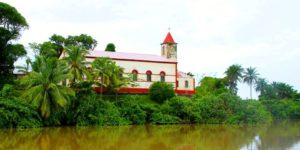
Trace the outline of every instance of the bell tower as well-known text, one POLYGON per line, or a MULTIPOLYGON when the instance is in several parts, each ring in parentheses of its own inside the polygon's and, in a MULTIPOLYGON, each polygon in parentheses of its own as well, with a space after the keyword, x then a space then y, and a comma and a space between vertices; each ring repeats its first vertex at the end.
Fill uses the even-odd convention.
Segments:
POLYGON ((166 37, 161 45, 161 56, 165 58, 173 60, 177 60, 177 44, 174 40, 170 32, 168 32, 166 37))

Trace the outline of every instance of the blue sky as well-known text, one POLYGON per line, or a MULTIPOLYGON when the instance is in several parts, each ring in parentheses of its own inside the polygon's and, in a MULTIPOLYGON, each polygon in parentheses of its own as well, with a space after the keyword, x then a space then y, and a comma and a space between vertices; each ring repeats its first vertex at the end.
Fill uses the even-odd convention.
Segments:
MULTIPOLYGON (((224 71, 232 64, 240 64, 244 67, 256 67, 261 76, 271 81, 280 81, 293 85, 298 91, 300 87, 300 16, 300 1, 294 0, 250 0, 246 1, 234 0, 163 0, 128 0, 124 1, 116 0, 105 1, 101 0, 88 0, 84 1, 74 0, 66 0, 62 1, 56 0, 3 0, 16 8, 26 18, 30 26, 29 30, 25 31, 19 41, 26 45, 31 42, 44 42, 54 33, 65 36, 85 33, 94 37, 98 42, 97 50, 103 50, 108 42, 116 43, 117 51, 153 54, 160 54, 160 46, 170 27, 173 37, 178 44, 178 53, 179 69, 186 72, 191 71, 199 78, 204 75, 224 76, 224 71)), ((239 94, 243 97, 249 97, 249 90, 247 85, 240 84, 240 90, 239 94)))

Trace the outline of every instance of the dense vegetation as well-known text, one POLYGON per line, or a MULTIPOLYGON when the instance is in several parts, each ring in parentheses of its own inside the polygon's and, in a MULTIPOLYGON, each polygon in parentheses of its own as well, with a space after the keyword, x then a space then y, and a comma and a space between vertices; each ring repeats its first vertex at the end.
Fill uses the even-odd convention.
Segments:
POLYGON ((168 99, 169 99, 175 96, 174 88, 172 84, 168 84, 164 82, 156 82, 152 84, 149 88, 149 90, 150 94, 149 94, 152 100, 158 102, 158 103, 162 103, 168 99))
MULTIPOLYGON (((156 124, 197 123, 224 124, 249 124, 266 123, 276 119, 300 118, 300 94, 289 85, 285 83, 277 82, 270 83, 264 79, 260 78, 255 68, 250 67, 245 69, 236 64, 229 67, 225 72, 225 78, 204 77, 197 88, 196 93, 192 98, 181 96, 176 96, 171 85, 158 81, 151 86, 149 95, 118 95, 117 91, 124 86, 135 86, 130 75, 124 74, 124 69, 118 66, 110 58, 98 58, 91 62, 86 61, 84 56, 97 45, 97 41, 90 36, 85 34, 65 37, 54 34, 49 40, 40 44, 32 43, 31 48, 35 53, 34 59, 26 58, 26 66, 17 67, 26 75, 22 78, 13 80, 12 71, 4 73, 1 68, 0 95, 0 128, 21 127, 33 127, 63 125, 74 125, 78 126, 93 125, 108 125, 141 124, 151 123, 156 124), (237 94, 237 84, 242 81, 248 84, 250 88, 250 100, 242 100, 237 94), (260 93, 258 101, 252 99, 252 86, 260 93), (101 87, 96 93, 93 86, 101 87), (60 54, 65 54, 65 58, 59 59, 60 54)), ((1 64, 4 69, 14 69, 12 65, 18 56, 24 56, 25 52, 19 51, 23 46, 12 45, 9 41, 15 38, 6 39, 1 37, 4 48, 0 44, 1 64)), ((1 32, 9 32, 8 24, 14 25, 18 32, 27 26, 25 19, 12 7, 0 2, 0 8, 6 12, 0 27, 1 32), (16 22, 9 22, 11 18, 19 18, 16 22)), ((20 34, 16 33, 15 37, 20 34)))

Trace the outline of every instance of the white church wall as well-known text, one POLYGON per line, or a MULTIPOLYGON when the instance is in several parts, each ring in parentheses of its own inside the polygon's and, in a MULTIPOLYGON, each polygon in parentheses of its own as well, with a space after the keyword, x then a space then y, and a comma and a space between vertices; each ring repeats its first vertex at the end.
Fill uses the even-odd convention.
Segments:
POLYGON ((117 60, 113 60, 117 63, 116 64, 124 68, 125 69, 124 72, 128 74, 131 74, 133 70, 137 70, 138 72, 138 80, 136 83, 138 84, 137 88, 149 88, 153 82, 159 81, 161 80, 160 76, 160 72, 164 71, 166 75, 165 78, 165 82, 167 82, 174 85, 175 88, 176 74, 176 64, 167 63, 149 62, 131 61, 117 60), (147 71, 151 71, 152 72, 151 79, 152 79, 151 82, 147 82, 147 77, 146 73, 147 71))
MULTIPOLYGON (((166 75, 165 76, 165 82, 172 84, 175 88, 176 84, 176 64, 174 63, 170 63, 148 62, 124 60, 112 60, 115 61, 117 65, 123 68, 124 68, 124 74, 131 74, 133 70, 137 70, 138 72, 138 81, 135 82, 139 85, 138 86, 134 88, 149 88, 153 82, 160 81, 161 81, 160 73, 163 71, 166 75), (151 78, 151 82, 148 82, 146 73, 147 71, 151 71, 152 73, 151 78)), ((85 59, 89 62, 91 62, 95 59, 91 58, 90 58, 85 59)))
POLYGON ((178 78, 178 88, 176 89, 181 90, 194 90, 194 82, 193 78, 178 78), (185 86, 185 81, 188 81, 188 87, 185 86))

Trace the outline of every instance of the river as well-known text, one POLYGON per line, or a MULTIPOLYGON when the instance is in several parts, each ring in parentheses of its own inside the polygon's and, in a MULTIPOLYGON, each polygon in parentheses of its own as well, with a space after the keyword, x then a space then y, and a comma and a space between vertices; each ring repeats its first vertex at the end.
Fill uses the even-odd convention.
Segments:
POLYGON ((292 149, 300 149, 300 121, 283 121, 267 125, 258 125, 254 126, 244 125, 151 125, 129 126, 103 126, 81 127, 55 127, 32 129, 0 129, 0 149, 7 150, 13 149, 20 150, 236 150, 240 149, 247 150, 273 149, 277 150, 292 149))

